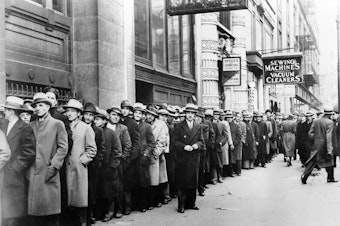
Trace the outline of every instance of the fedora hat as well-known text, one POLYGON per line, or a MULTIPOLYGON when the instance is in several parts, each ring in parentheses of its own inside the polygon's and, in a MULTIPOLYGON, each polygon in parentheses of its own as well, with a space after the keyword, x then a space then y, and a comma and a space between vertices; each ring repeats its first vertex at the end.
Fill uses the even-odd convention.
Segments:
POLYGON ((112 106, 111 108, 107 109, 107 113, 110 114, 112 112, 114 112, 118 114, 118 115, 122 115, 121 109, 120 108, 116 106, 112 106))
POLYGON ((31 104, 27 102, 28 103, 24 103, 23 107, 22 112, 26 112, 32 114, 33 114, 34 110, 34 109, 31 105, 31 104))
POLYGON ((334 112, 332 108, 325 107, 323 113, 326 115, 330 115, 334 114, 334 112))
POLYGON ((37 93, 33 96, 33 103, 30 105, 33 107, 37 106, 35 105, 39 103, 44 103, 49 105, 52 106, 52 102, 50 101, 45 93, 39 92, 37 93))
POLYGON ((15 96, 8 96, 5 101, 5 104, 1 105, 2 107, 16 110, 22 110, 23 106, 23 99, 20 98, 15 96))
POLYGON ((157 109, 156 108, 152 106, 148 106, 146 110, 146 112, 155 116, 156 118, 158 116, 157 109))
POLYGON ((189 103, 187 104, 186 105, 184 111, 185 112, 192 112, 197 113, 198 112, 198 108, 195 104, 189 103))
POLYGON ((170 105, 167 106, 167 111, 169 112, 169 116, 175 117, 176 115, 176 111, 174 107, 170 105))
POLYGON ((253 113, 253 116, 256 117, 263 117, 263 114, 261 112, 257 111, 253 113))
POLYGON ((61 106, 66 110, 68 108, 73 108, 80 111, 81 113, 83 110, 83 105, 78 100, 74 99, 70 99, 67 103, 68 104, 61 106))
POLYGON ((147 107, 143 104, 138 102, 134 104, 133 107, 133 111, 138 111, 145 112, 146 108, 147 107))
POLYGON ((244 111, 242 115, 244 119, 245 118, 250 118, 251 116, 251 115, 248 111, 244 111))
POLYGON ((99 117, 107 120, 109 119, 109 115, 108 115, 107 111, 103 110, 104 109, 99 109, 98 107, 95 117, 99 117))
POLYGON ((86 102, 88 103, 85 103, 83 112, 87 112, 96 114, 97 112, 97 110, 94 104, 90 102, 86 102))
POLYGON ((133 107, 129 101, 130 100, 123 100, 122 102, 121 100, 121 105, 120 106, 122 110, 124 107, 128 107, 131 111, 133 108, 133 107))
POLYGON ((307 111, 304 115, 305 117, 309 117, 314 115, 315 114, 311 111, 307 111))
POLYGON ((213 110, 211 109, 206 109, 205 114, 205 116, 213 116, 213 110))
POLYGON ((164 109, 159 109, 157 113, 160 115, 167 115, 168 117, 169 113, 168 110, 164 109))
POLYGON ((213 112, 213 114, 217 115, 216 114, 220 115, 221 113, 220 109, 218 108, 220 107, 214 107, 213 112))
POLYGON ((233 118, 233 113, 230 111, 226 111, 225 116, 227 118, 233 118))

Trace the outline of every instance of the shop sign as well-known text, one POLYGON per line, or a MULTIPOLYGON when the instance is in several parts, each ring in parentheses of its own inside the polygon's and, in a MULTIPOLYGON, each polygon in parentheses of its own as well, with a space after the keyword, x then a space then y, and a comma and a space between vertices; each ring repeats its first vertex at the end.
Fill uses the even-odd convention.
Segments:
POLYGON ((223 84, 229 86, 237 86, 241 85, 241 58, 239 57, 230 57, 226 58, 223 58, 222 63, 222 70, 223 84))
POLYGON ((303 83, 303 76, 301 73, 301 64, 302 56, 299 52, 298 54, 288 55, 263 56, 263 60, 264 76, 265 84, 292 84, 303 83))
POLYGON ((227 11, 232 10, 247 9, 248 7, 248 0, 167 0, 167 13, 172 16, 175 15, 183 15, 188 14, 205 13, 210 12, 227 11))

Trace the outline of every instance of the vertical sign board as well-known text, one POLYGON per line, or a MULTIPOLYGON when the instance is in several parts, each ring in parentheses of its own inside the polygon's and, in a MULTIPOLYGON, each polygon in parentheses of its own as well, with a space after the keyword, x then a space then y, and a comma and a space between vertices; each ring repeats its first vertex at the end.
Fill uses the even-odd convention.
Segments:
POLYGON ((181 15, 212 12, 224 11, 244 9, 248 9, 248 0, 167 0, 167 13, 172 16, 175 15, 181 15))
POLYGON ((229 57, 227 58, 223 58, 222 63, 222 81, 224 85, 233 86, 237 86, 241 85, 241 57, 229 57))
POLYGON ((301 73, 301 69, 302 53, 297 53, 295 54, 291 54, 289 55, 285 54, 277 55, 263 56, 263 67, 265 84, 292 84, 303 83, 303 76, 301 73))

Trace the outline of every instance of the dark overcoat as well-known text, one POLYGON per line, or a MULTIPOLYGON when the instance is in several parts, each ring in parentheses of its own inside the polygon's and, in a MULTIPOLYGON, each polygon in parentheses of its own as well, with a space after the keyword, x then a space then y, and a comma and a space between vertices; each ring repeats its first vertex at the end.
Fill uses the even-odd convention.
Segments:
POLYGON ((138 125, 140 133, 140 149, 138 158, 137 171, 137 180, 138 178, 137 185, 139 187, 149 187, 150 183, 149 167, 150 163, 150 159, 152 155, 153 151, 155 147, 155 139, 153 134, 152 129, 150 124, 143 121, 141 121, 138 125))
POLYGON ((260 138, 260 135, 259 128, 256 122, 252 121, 251 124, 253 131, 255 140, 254 138, 254 146, 253 144, 254 152, 254 159, 256 159, 258 154, 258 146, 260 138))
POLYGON ((282 122, 282 142, 285 153, 285 156, 290 157, 291 157, 294 155, 295 147, 295 143, 296 139, 295 135, 296 131, 296 122, 292 120, 286 120, 282 122))
MULTIPOLYGON (((11 157, 3 169, 4 173, 3 186, 3 190, 1 195, 1 199, 3 208, 3 218, 15 218, 27 215, 28 199, 28 183, 26 178, 26 174, 29 166, 34 162, 36 154, 36 143, 33 131, 30 125, 27 124, 19 118, 13 126, 9 133, 6 137, 11 151, 11 157)), ((6 133, 8 126, 8 121, 4 120, 1 128, 6 135, 6 133)))
POLYGON ((258 122, 257 120, 256 124, 257 123, 259 131, 259 140, 257 148, 258 154, 266 154, 266 146, 268 138, 268 134, 267 127, 266 123, 262 121, 258 122))
POLYGON ((200 151, 203 147, 204 144, 202 130, 200 125, 194 122, 193 127, 190 131, 188 124, 185 120, 181 122, 174 125, 174 146, 176 150, 177 159, 176 160, 176 183, 178 188, 185 188, 196 189, 198 185, 199 162, 200 158, 200 151), (189 152, 183 149, 187 145, 192 145, 197 144, 199 149, 189 152))
POLYGON ((317 159, 317 165, 322 168, 328 167, 334 165, 333 158, 327 158, 327 154, 332 155, 333 155, 332 135, 333 127, 333 121, 325 117, 321 117, 323 118, 316 119, 314 120, 309 132, 309 136, 312 137, 314 142, 313 145, 310 158, 307 160, 306 165, 315 155, 317 159))
POLYGON ((242 133, 240 125, 235 123, 235 121, 231 121, 229 124, 230 126, 231 136, 233 141, 234 149, 235 150, 231 150, 231 163, 236 163, 237 157, 240 156, 241 156, 241 149, 239 148, 242 142, 242 133))
POLYGON ((118 134, 114 131, 110 129, 105 126, 103 129, 103 133, 105 140, 105 148, 106 152, 104 154, 102 163, 100 169, 99 169, 97 189, 97 198, 109 199, 110 198, 117 197, 119 193, 122 189, 122 184, 120 180, 118 172, 118 168, 120 164, 120 160, 122 153, 122 148, 120 140, 118 134))
POLYGON ((227 134, 227 130, 225 124, 224 124, 219 121, 215 123, 213 123, 213 125, 215 136, 214 148, 211 154, 211 161, 212 165, 217 166, 215 167, 221 168, 223 167, 223 163, 222 146, 223 146, 227 143, 228 139, 227 134))
POLYGON ((212 122, 208 120, 204 120, 203 123, 204 124, 208 126, 209 136, 209 137, 206 143, 205 142, 206 149, 205 162, 206 172, 209 172, 210 170, 211 154, 213 152, 215 143, 215 134, 212 122))
POLYGON ((246 128, 246 133, 245 142, 243 146, 242 153, 242 160, 254 160, 255 158, 255 151, 254 151, 256 147, 255 146, 255 138, 253 128, 250 122, 246 122, 244 121, 246 128))
POLYGON ((54 118, 48 115, 40 122, 37 120, 30 122, 36 138, 36 158, 34 164, 30 167, 29 176, 29 188, 28 211, 29 215, 43 216, 57 214, 61 213, 61 185, 59 171, 63 164, 65 158, 68 152, 68 146, 67 133, 63 122, 54 118), (49 166, 58 170, 57 174, 47 182, 45 181, 49 166))
POLYGON ((305 122, 297 124, 296 135, 296 147, 300 156, 300 159, 303 165, 309 159, 311 150, 312 150, 313 140, 308 134, 309 131, 312 124, 312 122, 309 122, 305 121, 305 122))

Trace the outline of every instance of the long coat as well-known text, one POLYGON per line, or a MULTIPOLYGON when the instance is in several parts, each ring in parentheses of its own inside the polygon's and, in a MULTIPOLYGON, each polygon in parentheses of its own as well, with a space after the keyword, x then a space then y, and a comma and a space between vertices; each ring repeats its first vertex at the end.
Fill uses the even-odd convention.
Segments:
POLYGON ((205 144, 206 149, 205 162, 205 168, 206 172, 208 172, 210 171, 210 167, 212 152, 214 151, 215 141, 215 135, 214 128, 212 122, 208 120, 204 120, 203 123, 203 124, 207 125, 209 129, 208 128, 209 133, 209 137, 205 144))
POLYGON ((296 124, 297 123, 292 120, 286 120, 282 122, 281 126, 282 138, 282 142, 286 157, 291 157, 294 155, 295 147, 295 142, 296 124))
POLYGON ((235 123, 235 121, 233 121, 229 123, 231 134, 232 139, 234 147, 234 150, 231 150, 231 163, 236 163, 237 160, 242 160, 242 157, 237 158, 239 157, 237 156, 241 156, 242 149, 240 147, 242 144, 242 133, 240 125, 235 123))
MULTIPOLYGON (((9 145, 6 138, 6 136, 0 129, 0 194, 1 194, 3 186, 3 168, 6 163, 10 158, 11 153, 9 145)), ((2 205, 0 201, 0 219, 2 219, 2 205)), ((2 222, 0 220, 0 226, 2 222)))
POLYGON ((256 124, 257 123, 259 130, 259 145, 257 146, 258 154, 267 154, 266 150, 267 150, 268 132, 266 123, 262 121, 258 122, 257 120, 256 124))
POLYGON ((95 135, 93 130, 91 126, 79 120, 77 120, 72 126, 72 122, 70 125, 72 131, 73 141, 73 146, 71 151, 66 159, 67 191, 68 189, 68 205, 74 207, 88 207, 88 170, 87 165, 92 161, 95 156, 97 152, 97 148, 95 142, 95 135))
MULTIPOLYGON (((3 189, 1 197, 2 203, 7 208, 3 208, 3 218, 12 218, 21 217, 27 215, 27 207, 28 191, 26 175, 28 168, 34 161, 36 153, 36 144, 34 134, 31 126, 25 123, 19 118, 17 122, 15 123, 7 136, 7 140, 11 150, 11 156, 5 167, 3 169, 4 172, 3 189)), ((8 122, 6 119, 2 126, 3 133, 6 133, 8 126, 8 122)))
POLYGON ((138 181, 137 186, 140 187, 148 187, 150 184, 150 178, 149 171, 150 163, 150 159, 154 150, 156 144, 154 135, 153 134, 152 129, 150 124, 143 121, 141 121, 138 125, 140 133, 140 148, 138 160, 137 171, 137 175, 138 181))
POLYGON ((230 128, 229 122, 224 120, 220 122, 225 125, 223 133, 224 132, 227 138, 227 142, 221 147, 222 151, 222 164, 225 165, 229 165, 229 146, 234 144, 233 143, 230 128))
POLYGON ((308 122, 306 121, 302 123, 300 123, 297 125, 296 134, 296 147, 300 156, 300 159, 303 165, 309 159, 311 150, 312 150, 313 140, 308 134, 309 131, 312 124, 312 122, 308 122))
POLYGON ((314 120, 312 125, 309 131, 309 136, 313 138, 314 142, 313 147, 310 158, 307 160, 306 164, 314 157, 316 156, 317 160, 317 164, 318 166, 323 168, 328 167, 334 165, 333 158, 331 158, 327 159, 327 154, 332 155, 333 155, 332 135, 333 125, 333 121, 325 117, 321 117, 323 118, 316 119, 314 120))
POLYGON ((167 173, 166 168, 166 163, 164 153, 170 141, 169 138, 169 132, 166 123, 160 120, 156 119, 152 125, 151 126, 153 134, 155 138, 155 147, 152 155, 150 159, 150 165, 149 169, 150 179, 150 185, 152 186, 156 186, 162 183, 164 183, 168 181, 167 173))
POLYGON ((227 144, 228 139, 227 134, 227 130, 225 124, 224 124, 219 121, 215 123, 213 123, 213 125, 215 136, 215 147, 212 153, 211 154, 211 159, 212 165, 218 167, 218 168, 222 168, 223 166, 223 160, 222 147, 227 144))
POLYGON ((204 142, 201 126, 194 122, 191 131, 186 121, 182 121, 182 122, 175 124, 174 133, 174 145, 177 153, 176 166, 176 183, 178 188, 189 188, 193 189, 197 188, 198 184, 199 163, 200 157, 200 150, 203 148, 204 142), (189 152, 183 149, 187 145, 192 145, 197 144, 199 149, 189 152))
POLYGON ((242 160, 254 160, 255 158, 255 151, 256 147, 255 146, 255 138, 253 128, 250 122, 245 122, 246 128, 246 133, 245 142, 243 146, 242 153, 242 160))
POLYGON ((48 114, 43 121, 39 122, 38 119, 30 123, 33 129, 34 134, 36 138, 36 158, 34 164, 30 167, 29 176, 29 188, 28 211, 30 215, 40 216, 58 214, 61 212, 61 188, 59 171, 62 166, 68 151, 68 146, 67 133, 63 122, 54 118, 49 115, 48 114), (58 170, 57 174, 46 183, 45 179, 49 168, 54 168, 58 170))
POLYGON ((114 131, 106 127, 103 127, 103 132, 105 139, 105 149, 106 151, 103 157, 102 165, 99 170, 98 176, 97 193, 97 198, 107 199, 117 197, 120 191, 122 191, 122 184, 119 177, 118 168, 120 164, 120 160, 122 153, 122 149, 120 140, 118 134, 114 131))

